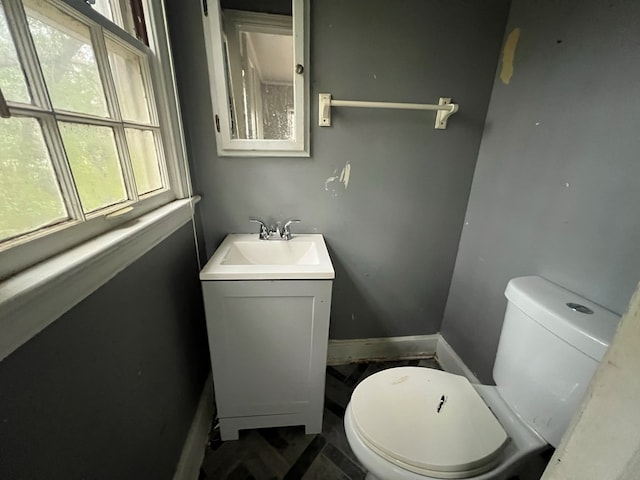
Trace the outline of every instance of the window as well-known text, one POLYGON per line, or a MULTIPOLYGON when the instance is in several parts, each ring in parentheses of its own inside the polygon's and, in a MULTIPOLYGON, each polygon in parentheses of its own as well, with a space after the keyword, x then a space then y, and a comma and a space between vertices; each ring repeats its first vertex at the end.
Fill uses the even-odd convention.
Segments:
POLYGON ((174 199, 180 188, 175 166, 165 159, 178 156, 167 117, 166 94, 158 94, 164 84, 154 51, 112 22, 130 30, 123 19, 126 13, 118 0, 89 0, 95 10, 79 0, 0 0, 0 86, 9 118, 0 118, 0 251, 2 267, 0 278, 5 277, 28 265, 110 229, 130 217, 119 215, 134 208, 132 215, 140 215, 174 199))

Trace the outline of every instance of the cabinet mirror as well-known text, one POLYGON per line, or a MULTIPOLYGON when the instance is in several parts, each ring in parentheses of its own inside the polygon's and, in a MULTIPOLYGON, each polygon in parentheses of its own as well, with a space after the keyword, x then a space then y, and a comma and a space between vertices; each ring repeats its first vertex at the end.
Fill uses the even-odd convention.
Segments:
POLYGON ((261 2, 242 0, 210 1, 203 13, 206 48, 218 154, 224 156, 309 156, 308 139, 309 120, 308 103, 308 45, 306 28, 307 0, 261 2))

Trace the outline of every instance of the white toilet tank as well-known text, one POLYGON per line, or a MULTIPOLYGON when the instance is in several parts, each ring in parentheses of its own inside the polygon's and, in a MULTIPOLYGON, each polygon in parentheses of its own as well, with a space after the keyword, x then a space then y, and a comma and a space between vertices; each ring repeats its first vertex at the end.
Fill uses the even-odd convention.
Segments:
POLYGON ((500 394, 516 413, 554 447, 558 445, 574 413, 580 404, 589 383, 613 336, 619 320, 619 316, 577 295, 542 278, 532 276, 512 279, 508 284, 505 293, 508 301, 493 373, 494 378, 500 394))

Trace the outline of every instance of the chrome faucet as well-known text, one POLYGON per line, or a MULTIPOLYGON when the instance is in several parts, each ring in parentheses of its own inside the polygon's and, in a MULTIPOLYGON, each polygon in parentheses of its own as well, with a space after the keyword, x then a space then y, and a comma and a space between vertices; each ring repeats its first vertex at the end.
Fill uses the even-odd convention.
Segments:
POLYGON ((298 223, 302 220, 292 219, 285 222, 281 230, 281 222, 277 222, 268 227, 262 220, 255 218, 250 218, 249 221, 260 224, 259 239, 266 240, 279 237, 284 240, 289 240, 293 237, 290 229, 291 223, 298 223))
POLYGON ((292 234, 290 230, 290 227, 292 223, 299 223, 302 221, 298 219, 291 219, 286 222, 283 227, 281 233, 280 231, 281 238, 285 240, 289 240, 292 238, 292 234))
POLYGON ((276 222, 275 224, 270 225, 269 230, 268 228, 269 235, 269 239, 273 238, 274 237, 276 238, 281 237, 280 222, 276 222))
POLYGON ((249 218, 249 221, 255 223, 260 223, 259 239, 264 240, 268 240, 270 237, 270 231, 262 220, 255 218, 249 218))

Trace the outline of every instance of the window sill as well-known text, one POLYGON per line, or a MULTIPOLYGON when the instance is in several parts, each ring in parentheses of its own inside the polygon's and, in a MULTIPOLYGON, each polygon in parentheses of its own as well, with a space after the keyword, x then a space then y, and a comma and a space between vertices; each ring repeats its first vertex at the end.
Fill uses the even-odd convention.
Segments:
POLYGON ((67 251, 27 269, 0 283, 0 361, 5 358, 69 310, 174 232, 191 219, 193 206, 200 199, 196 196, 190 199, 177 200, 67 251))

